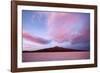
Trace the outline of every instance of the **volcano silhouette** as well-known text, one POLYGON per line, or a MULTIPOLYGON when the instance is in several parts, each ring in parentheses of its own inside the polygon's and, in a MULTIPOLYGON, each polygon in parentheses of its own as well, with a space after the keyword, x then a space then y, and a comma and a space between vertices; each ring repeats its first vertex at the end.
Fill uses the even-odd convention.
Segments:
MULTIPOLYGON (((86 50, 78 50, 74 49, 64 48, 56 46, 57 47, 43 49, 38 50, 34 51, 30 51, 33 52, 74 52, 77 51, 75 52, 80 51, 88 51, 86 50)), ((26 52, 25 50, 24 52, 26 52)), ((28 50, 28 52, 29 52, 29 51, 28 50)))

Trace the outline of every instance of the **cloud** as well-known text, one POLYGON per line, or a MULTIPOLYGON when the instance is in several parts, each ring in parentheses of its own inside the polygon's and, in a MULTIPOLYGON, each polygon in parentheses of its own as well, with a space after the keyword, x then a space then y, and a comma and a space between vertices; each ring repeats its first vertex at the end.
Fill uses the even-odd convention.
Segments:
POLYGON ((60 46, 68 48, 73 48, 78 49, 78 48, 80 49, 89 48, 90 38, 90 25, 89 18, 90 20, 89 15, 90 14, 80 13, 62 13, 58 12, 60 13, 53 12, 55 13, 51 13, 48 18, 48 34, 50 35, 51 39, 59 43, 64 43, 63 45, 61 44, 58 45, 62 45, 60 46), (70 45, 66 44, 69 43, 70 43, 70 45))
POLYGON ((71 41, 75 36, 76 38, 77 33, 76 35, 77 32, 79 34, 82 29, 84 22, 82 25, 82 21, 84 21, 82 18, 81 14, 69 13, 59 13, 53 12, 55 13, 51 13, 48 18, 48 33, 51 37, 51 39, 56 41, 59 42, 71 41))
POLYGON ((23 50, 26 51, 33 51, 43 49, 48 48, 55 47, 55 43, 51 42, 50 42, 46 44, 41 44, 34 42, 28 40, 24 38, 23 41, 23 50))
POLYGON ((23 40, 24 38, 23 43, 25 39, 27 43, 28 44, 30 44, 26 46, 24 45, 27 50, 31 46, 32 50, 34 48, 38 48, 36 49, 41 48, 39 49, 44 48, 52 46, 60 46, 66 48, 71 48, 76 49, 89 48, 90 38, 90 30, 89 26, 90 28, 89 15, 86 13, 77 13, 65 12, 67 13, 61 12, 43 12, 35 11, 37 12, 33 12, 33 15, 34 25, 32 24, 32 29, 30 26, 32 32, 28 33, 28 31, 26 32, 23 31, 23 40), (30 45, 31 44, 27 42, 31 42, 32 45, 30 45), (33 32, 34 33, 36 34, 34 36, 33 32), (33 31, 34 29, 34 32, 33 31), (39 36, 36 36, 37 35, 39 36), (36 44, 38 45, 35 45, 36 44), (41 45, 43 46, 40 46, 41 45), (33 27, 34 26, 34 28, 33 27))
POLYGON ((51 41, 38 37, 38 36, 31 35, 28 33, 27 32, 23 32, 23 38, 34 43, 41 44, 47 44, 51 41))
POLYGON ((90 40, 90 31, 85 29, 82 31, 81 32, 78 36, 77 36, 73 38, 72 43, 73 44, 74 44, 77 43, 75 44, 80 43, 84 43, 88 42, 89 44, 90 40))

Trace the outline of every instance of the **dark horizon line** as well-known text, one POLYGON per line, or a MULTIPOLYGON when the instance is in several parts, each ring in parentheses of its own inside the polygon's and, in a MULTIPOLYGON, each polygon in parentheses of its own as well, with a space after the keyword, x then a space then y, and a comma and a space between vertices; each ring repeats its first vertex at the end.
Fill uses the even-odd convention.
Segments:
POLYGON ((43 49, 31 51, 22 51, 23 53, 26 52, 80 52, 87 51, 91 51, 89 50, 81 50, 69 49, 70 48, 67 49, 59 47, 55 47, 53 48, 43 49))

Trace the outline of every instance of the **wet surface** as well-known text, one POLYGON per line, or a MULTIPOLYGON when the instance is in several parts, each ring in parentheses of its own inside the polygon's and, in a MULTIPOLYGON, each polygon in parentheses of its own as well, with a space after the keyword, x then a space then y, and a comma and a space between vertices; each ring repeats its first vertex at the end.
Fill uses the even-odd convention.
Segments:
POLYGON ((86 51, 84 52, 25 52, 22 54, 22 58, 23 62, 32 62, 45 61, 53 61, 66 60, 76 60, 85 59, 89 59, 90 57, 90 52, 86 51))

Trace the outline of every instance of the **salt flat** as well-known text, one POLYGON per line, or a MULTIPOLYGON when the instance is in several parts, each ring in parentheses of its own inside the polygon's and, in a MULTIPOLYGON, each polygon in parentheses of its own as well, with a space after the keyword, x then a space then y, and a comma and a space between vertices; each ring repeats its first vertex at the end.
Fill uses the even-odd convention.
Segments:
POLYGON ((25 62, 33 62, 46 61, 53 61, 66 60, 76 60, 85 59, 89 59, 90 57, 90 52, 88 51, 80 51, 78 52, 23 52, 22 55, 22 61, 25 62))

